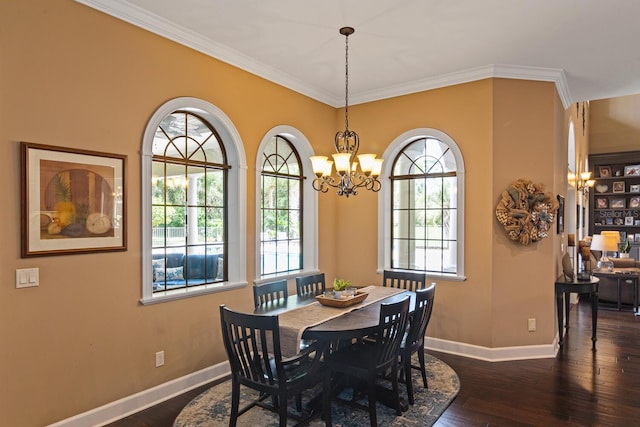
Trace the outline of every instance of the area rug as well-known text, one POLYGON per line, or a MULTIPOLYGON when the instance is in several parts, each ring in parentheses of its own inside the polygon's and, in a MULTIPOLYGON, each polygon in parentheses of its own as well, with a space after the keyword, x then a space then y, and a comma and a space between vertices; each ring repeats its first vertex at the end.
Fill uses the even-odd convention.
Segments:
MULTIPOLYGON (((400 416, 396 415, 394 410, 380 404, 377 405, 378 424, 382 426, 432 426, 459 392, 460 385, 458 376, 451 367, 433 356, 426 354, 426 366, 429 389, 424 389, 419 371, 413 370, 412 374, 415 404, 400 416)), ((202 393, 185 406, 174 422, 174 427, 219 427, 228 426, 231 403, 231 381, 225 381, 202 393)), ((332 404, 332 421, 335 426, 346 427, 369 426, 368 413, 354 409, 335 401, 332 404)), ((258 407, 255 407, 239 417, 237 425, 257 427, 278 425, 278 418, 276 414, 258 407)), ((257 394, 245 387, 241 387, 241 407, 256 398, 257 394)), ((325 426, 319 416, 308 425, 315 427, 325 426)), ((406 399, 406 388, 404 384, 400 384, 401 395, 406 399)), ((288 426, 295 425, 295 420, 289 420, 288 426)), ((417 357, 414 355, 413 364, 418 364, 417 357)), ((294 405, 292 400, 290 404, 292 413, 294 405)))

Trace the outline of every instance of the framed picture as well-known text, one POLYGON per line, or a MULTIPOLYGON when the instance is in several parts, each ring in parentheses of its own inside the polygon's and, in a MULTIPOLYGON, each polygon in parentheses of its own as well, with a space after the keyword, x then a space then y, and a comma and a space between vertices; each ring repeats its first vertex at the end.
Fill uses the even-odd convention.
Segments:
POLYGON ((559 195, 557 195, 557 199, 559 205, 557 213, 557 233, 559 234, 563 232, 564 232, 564 202, 565 200, 563 196, 559 195))
POLYGON ((635 225, 634 224, 634 217, 625 217, 624 225, 631 226, 635 225))
POLYGON ((22 142, 21 147, 22 173, 21 185, 22 195, 21 218, 21 255, 25 257, 126 250, 126 208, 125 178, 126 156, 22 142))
POLYGON ((605 178, 611 177, 611 167, 609 166, 600 166, 599 169, 599 176, 605 178))
POLYGON ((616 199, 611 199, 610 206, 613 209, 623 209, 626 207, 625 204, 625 199, 623 198, 614 198, 616 199))
POLYGON ((596 208, 599 209, 607 209, 608 207, 608 199, 604 197, 600 197, 596 198, 596 208))
POLYGON ((605 223, 607 225, 613 225, 613 218, 611 217, 607 217, 605 223))
POLYGON ((631 184, 633 185, 630 185, 630 190, 628 191, 635 193, 640 193, 640 185, 635 184, 631 184))
POLYGON ((625 192, 625 182, 623 181, 616 181, 614 182, 613 183, 613 193, 621 193, 625 192))
POLYGON ((627 176, 640 176, 640 165, 630 165, 624 167, 624 175, 627 176))
POLYGON ((631 197, 629 201, 629 203, 628 207, 631 208, 640 208, 640 197, 631 197))

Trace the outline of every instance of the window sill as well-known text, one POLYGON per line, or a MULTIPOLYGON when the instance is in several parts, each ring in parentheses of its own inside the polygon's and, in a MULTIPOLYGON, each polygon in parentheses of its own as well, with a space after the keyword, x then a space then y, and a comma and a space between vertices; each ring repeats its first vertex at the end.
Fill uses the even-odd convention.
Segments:
POLYGON ((158 292, 149 297, 144 297, 139 301, 144 305, 148 305, 165 302, 188 298, 209 294, 227 291, 242 288, 247 286, 247 281, 241 282, 228 282, 199 286, 195 288, 189 288, 158 292))

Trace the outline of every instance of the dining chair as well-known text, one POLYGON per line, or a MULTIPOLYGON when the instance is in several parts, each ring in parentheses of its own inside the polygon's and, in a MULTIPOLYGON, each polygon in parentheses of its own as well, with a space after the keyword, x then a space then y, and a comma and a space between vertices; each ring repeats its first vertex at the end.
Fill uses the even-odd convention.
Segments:
POLYGON ((319 361, 321 352, 311 347, 291 358, 283 358, 281 353, 278 315, 258 315, 236 312, 221 304, 220 313, 223 341, 231 369, 232 397, 229 427, 236 426, 238 418, 253 407, 258 406, 279 414, 279 427, 286 427, 288 418, 307 422, 311 419, 307 414, 302 412, 301 392, 322 382, 322 366, 319 361), (240 409, 240 401, 241 385, 259 391, 260 396, 240 409), (288 410, 288 399, 295 396, 297 414, 288 410), (271 396, 271 404, 264 401, 271 396))
POLYGON ((376 398, 377 394, 376 378, 391 369, 392 396, 397 415, 402 415, 398 383, 398 366, 400 345, 408 324, 408 315, 410 298, 406 297, 401 300, 393 303, 381 304, 378 326, 372 340, 360 342, 325 355, 324 364, 330 371, 332 375, 326 375, 323 384, 323 415, 327 424, 331 426, 331 381, 339 376, 347 379, 366 382, 366 392, 368 396, 368 407, 356 402, 356 392, 354 388, 353 399, 344 402, 353 407, 368 411, 371 426, 377 426, 376 398))
POLYGON ((421 370, 424 388, 428 388, 426 373, 424 347, 424 342, 426 330, 432 313, 436 285, 433 282, 428 288, 415 290, 416 296, 415 309, 412 316, 409 320, 409 325, 408 330, 401 344, 400 353, 402 366, 401 368, 404 373, 404 379, 406 384, 408 399, 410 404, 414 404, 413 386, 412 382, 411 369, 421 370), (411 358, 412 354, 417 352, 420 366, 411 364, 411 358))
POLYGON ((423 273, 388 270, 384 270, 383 277, 383 286, 388 287, 393 287, 413 291, 420 289, 425 288, 426 275, 423 273))
POLYGON ((296 277, 296 287, 297 295, 301 297, 310 296, 320 295, 324 293, 326 289, 325 278, 325 273, 319 273, 317 274, 299 277, 296 277))
POLYGON ((277 300, 281 298, 286 299, 288 296, 287 280, 280 280, 278 281, 271 282, 258 285, 254 285, 253 289, 254 297, 254 303, 255 307, 277 300))

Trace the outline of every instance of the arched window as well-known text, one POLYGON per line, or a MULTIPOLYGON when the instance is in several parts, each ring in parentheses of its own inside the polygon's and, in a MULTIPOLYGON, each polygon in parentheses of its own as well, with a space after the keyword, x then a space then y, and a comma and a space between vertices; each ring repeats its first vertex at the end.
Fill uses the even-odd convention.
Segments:
POLYGON ((232 231, 244 228, 236 214, 229 215, 231 205, 239 206, 240 200, 235 194, 245 191, 236 187, 231 192, 232 184, 242 182, 239 161, 243 156, 234 140, 235 131, 222 113, 211 105, 192 98, 180 98, 167 104, 156 113, 148 125, 143 142, 143 237, 144 241, 143 260, 143 303, 152 302, 233 287, 243 274, 235 266, 243 264, 244 254, 235 254, 239 242, 231 237, 232 231), (235 168, 230 160, 235 160, 235 168))
POLYGON ((288 278, 318 272, 317 259, 317 192, 312 189, 312 179, 305 179, 305 175, 313 176, 309 157, 314 155, 312 147, 302 133, 291 127, 283 125, 275 127, 265 134, 258 150, 256 162, 256 227, 258 231, 256 241, 256 284, 271 280, 275 277, 288 278))
POLYGON ((429 276, 442 276, 450 278, 464 278, 463 252, 464 220, 463 212, 464 192, 464 167, 461 154, 456 144, 448 135, 433 129, 417 129, 402 135, 393 142, 384 154, 387 170, 382 173, 389 178, 381 200, 387 206, 386 213, 381 215, 386 223, 382 228, 382 245, 386 247, 381 252, 382 264, 380 269, 391 269, 425 271, 429 276))
POLYGON ((261 176, 261 221, 260 236, 261 276, 286 273, 301 270, 303 261, 301 228, 302 220, 302 184, 303 180, 301 163, 297 152, 291 143, 284 137, 278 135, 271 138, 264 149, 261 176))

